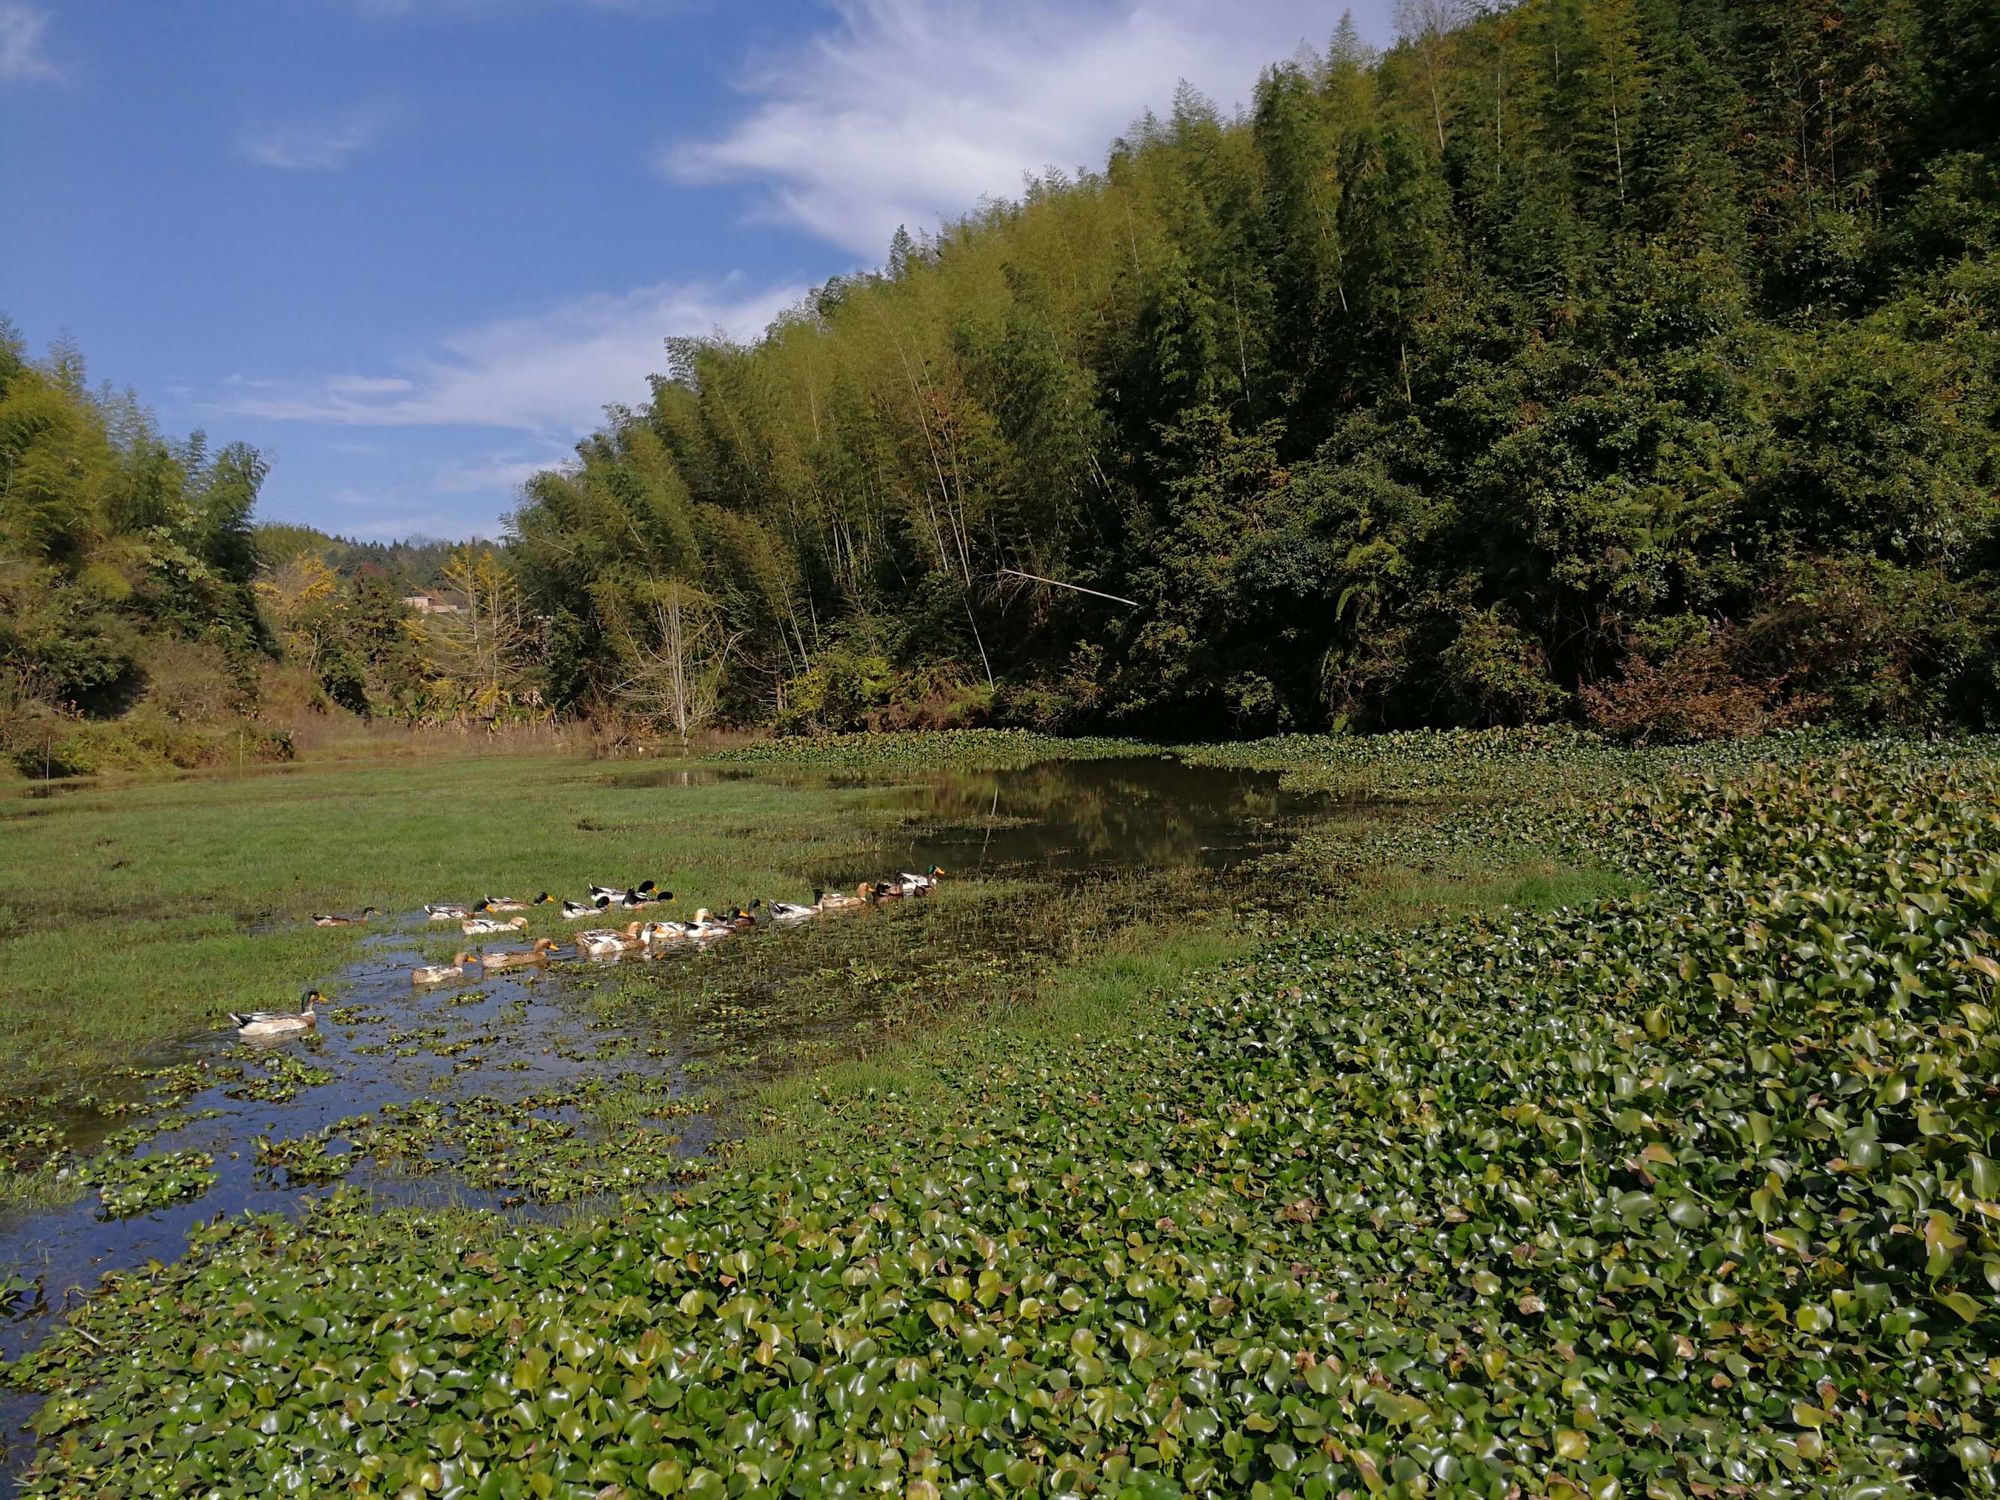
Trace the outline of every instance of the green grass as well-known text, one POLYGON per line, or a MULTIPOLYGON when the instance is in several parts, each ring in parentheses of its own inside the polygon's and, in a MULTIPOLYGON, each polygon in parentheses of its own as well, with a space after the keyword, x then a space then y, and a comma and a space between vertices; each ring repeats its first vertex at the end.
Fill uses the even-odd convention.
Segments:
POLYGON ((64 1176, 55 1167, 41 1166, 27 1171, 0 1167, 0 1211, 25 1213, 61 1207, 81 1197, 85 1190, 85 1182, 73 1173, 64 1176))
POLYGON ((2000 981, 2000 762, 1926 763, 1924 747, 1775 764, 1733 783, 1685 782, 1605 808, 1535 809, 1552 838, 1568 828, 1636 893, 1587 908, 1563 900, 1608 879, 1520 852, 1521 818, 1383 826, 1373 860, 1351 827, 1321 845, 1340 870, 1375 869, 1378 896, 1344 904, 1311 935, 1274 942, 1220 910, 1099 931, 989 1005, 975 989, 926 1027, 765 1092, 771 1135, 686 1194, 541 1226, 418 1214, 384 1219, 337 1193, 302 1224, 269 1217, 200 1227, 189 1259, 117 1278, 17 1373, 50 1394, 27 1494, 332 1492, 694 1496, 897 1493, 933 1500, 1007 1494, 1343 1496, 1995 1494, 1993 1290, 2000 1282, 1994 993, 2000 981), (1505 892, 1555 906, 1398 925, 1394 912, 1505 892))
POLYGON ((1164 926, 1142 923, 1120 929, 1094 945, 1094 952, 1044 973, 994 1007, 959 1007, 937 1024, 854 1057, 786 1074, 761 1088, 747 1113, 757 1128, 733 1152, 738 1162, 771 1167, 824 1158, 868 1121, 867 1100, 891 1096, 919 1123, 940 1127, 952 1109, 952 1071, 1015 1044, 1039 1045, 1055 1056, 1109 1036, 1128 1035, 1157 1020, 1167 998, 1192 974, 1249 951, 1256 939, 1208 913, 1164 926))
MULTIPOLYGON (((147 1043, 216 1022, 226 1009, 283 1004, 333 971, 359 941, 353 930, 311 928, 312 912, 378 906, 394 921, 410 921, 422 902, 551 892, 581 896, 589 882, 653 878, 680 894, 679 909, 767 898, 809 899, 813 883, 850 882, 892 867, 902 855, 886 838, 897 817, 877 794, 739 778, 672 787, 622 784, 659 766, 510 757, 155 783, 0 802, 0 1079, 0 1095, 40 1078, 132 1054, 147 1043)), ((565 930, 552 911, 531 912, 531 937, 565 930)), ((424 937, 442 952, 461 936, 439 924, 424 937)))

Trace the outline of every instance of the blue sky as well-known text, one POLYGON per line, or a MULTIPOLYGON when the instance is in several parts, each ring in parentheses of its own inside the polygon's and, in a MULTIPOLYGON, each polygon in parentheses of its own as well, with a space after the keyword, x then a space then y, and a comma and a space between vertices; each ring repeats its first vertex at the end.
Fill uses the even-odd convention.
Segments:
MULTIPOLYGON (((1099 163, 1111 137, 1185 78, 1228 107, 1245 99, 1262 64, 1329 37, 1343 7, 1295 0, 769 0, 0 0, 0 308, 37 348, 66 333, 86 352, 93 377, 135 387, 169 430, 253 441, 275 461, 259 512, 361 537, 497 535, 525 473, 562 460, 608 402, 641 403, 667 335, 721 331, 748 338, 816 280, 880 260, 898 222, 920 228, 1018 188, 1024 171, 1099 163)), ((1385 41, 1387 0, 1353 6, 1365 37, 1385 41)))

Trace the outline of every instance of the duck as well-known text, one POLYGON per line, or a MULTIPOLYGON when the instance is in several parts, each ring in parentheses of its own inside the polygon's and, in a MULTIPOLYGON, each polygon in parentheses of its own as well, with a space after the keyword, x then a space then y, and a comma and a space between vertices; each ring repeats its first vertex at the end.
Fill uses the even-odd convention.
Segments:
POLYGON ((579 933, 576 940, 578 952, 590 956, 612 956, 645 949, 648 939, 643 935, 641 923, 633 922, 622 931, 613 929, 591 929, 579 933))
POLYGON ((530 949, 518 950, 507 950, 483 956, 480 961, 487 972, 544 964, 557 945, 550 938, 539 938, 530 949))
POLYGON ((821 906, 778 901, 772 903, 769 909, 773 921, 787 924, 808 920, 821 914, 821 906))
POLYGON ((928 894, 935 890, 939 880, 945 873, 941 867, 933 864, 922 874, 915 874, 908 872, 899 873, 896 883, 902 888, 902 892, 907 895, 917 895, 928 894))
POLYGON ((882 901, 900 899, 906 894, 901 886, 888 881, 862 882, 859 891, 865 900, 878 903, 882 901))
POLYGON ((423 908, 428 921, 463 920, 469 915, 468 908, 464 904, 450 903, 426 903, 423 908))
POLYGON ((313 914, 311 920, 315 926, 325 928, 364 924, 372 917, 379 914, 378 909, 367 905, 359 915, 350 915, 330 913, 313 914))
POLYGON ((508 897, 495 898, 490 896, 483 897, 474 910, 481 912, 490 911, 513 912, 523 911, 534 905, 552 904, 553 899, 548 892, 544 891, 531 901, 523 901, 508 897))
POLYGON ((645 922, 640 930, 648 942, 671 942, 683 940, 695 935, 695 924, 674 920, 645 922))
POLYGON ((864 896, 859 892, 815 890, 815 908, 822 913, 857 910, 865 904, 864 896))
POLYGON ((634 908, 671 901, 674 895, 673 891, 648 891, 638 888, 630 888, 618 900, 618 904, 628 908, 634 908))
POLYGON ((591 903, 582 903, 567 899, 561 903, 561 914, 564 920, 572 921, 595 916, 608 907, 611 901, 611 897, 599 895, 591 903))
MULTIPOLYGON (((593 898, 605 898, 609 900, 622 900, 634 893, 650 898, 651 894, 657 890, 656 883, 650 879, 640 883, 635 887, 620 887, 597 885, 590 885, 590 892, 593 898)), ((670 891, 661 899, 671 899, 670 891)))
POLYGON ((697 910, 687 936, 700 940, 715 939, 733 934, 736 929, 726 921, 717 920, 706 907, 697 910))
POLYGON ((465 935, 491 935, 506 934, 523 929, 529 924, 526 916, 517 916, 505 922, 493 918, 483 917, 468 918, 460 924, 465 935))
POLYGON ((762 904, 760 898, 753 901, 751 908, 735 907, 717 920, 727 924, 735 931, 744 932, 753 930, 760 925, 763 919, 759 914, 762 904))
POLYGON ((317 1027, 316 1006, 323 997, 316 988, 306 991, 300 1011, 294 1012, 271 1011, 228 1012, 230 1020, 236 1025, 239 1035, 246 1037, 277 1037, 297 1034, 317 1027))
POLYGON ((412 983, 416 985, 435 984, 462 977, 468 964, 476 964, 477 960, 470 953, 460 952, 447 964, 420 966, 413 969, 411 976, 412 983))

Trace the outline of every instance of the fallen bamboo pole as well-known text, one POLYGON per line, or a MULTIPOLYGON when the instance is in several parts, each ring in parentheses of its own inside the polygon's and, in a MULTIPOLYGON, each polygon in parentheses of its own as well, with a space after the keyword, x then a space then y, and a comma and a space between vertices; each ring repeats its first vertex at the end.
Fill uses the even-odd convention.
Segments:
POLYGON ((1142 607, 1140 602, 1094 589, 1041 576, 1010 568, 997 569, 999 575, 1012 576, 1098 597, 1132 607, 1142 607))

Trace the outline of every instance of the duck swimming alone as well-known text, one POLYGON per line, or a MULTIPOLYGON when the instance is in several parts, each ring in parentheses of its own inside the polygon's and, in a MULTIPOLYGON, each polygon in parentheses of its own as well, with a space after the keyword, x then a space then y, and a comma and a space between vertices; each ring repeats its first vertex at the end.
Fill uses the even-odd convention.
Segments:
POLYGON ((260 1011, 243 1013, 229 1012, 229 1018, 236 1026, 240 1035, 246 1037, 277 1037, 297 1034, 317 1027, 315 1009, 322 997, 317 989, 309 989, 304 997, 301 1008, 298 1012, 260 1011))
POLYGON ((517 916, 504 922, 494 918, 482 917, 468 918, 460 924, 465 935, 493 935, 504 934, 523 929, 529 924, 526 916, 517 916))
POLYGON ((378 909, 367 905, 359 915, 350 915, 329 913, 323 914, 313 914, 311 920, 315 926, 325 928, 365 924, 372 916, 379 915, 378 909))
POLYGON ((532 948, 523 950, 507 950, 483 956, 480 961, 487 972, 491 972, 546 963, 550 954, 557 945, 549 938, 536 939, 532 948))
POLYGON ((422 966, 413 969, 411 977, 412 983, 418 985, 435 984, 462 977, 468 964, 476 964, 477 960, 470 953, 460 952, 449 964, 422 966))

